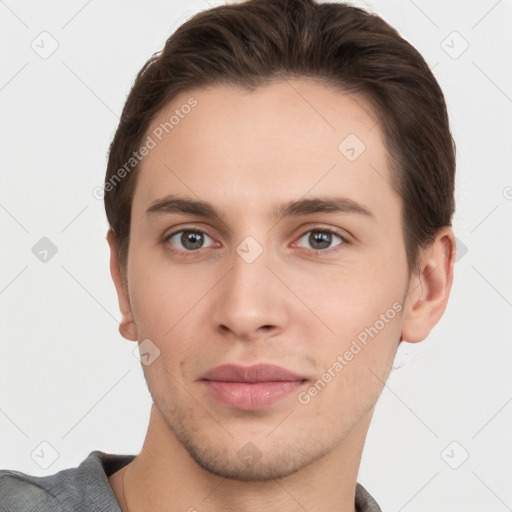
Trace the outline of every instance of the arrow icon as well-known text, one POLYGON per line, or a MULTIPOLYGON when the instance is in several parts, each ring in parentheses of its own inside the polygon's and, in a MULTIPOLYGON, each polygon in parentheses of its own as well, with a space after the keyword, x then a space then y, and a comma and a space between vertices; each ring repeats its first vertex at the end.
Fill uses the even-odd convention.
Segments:
POLYGON ((355 148, 351 147, 352 148, 347 148, 346 151, 348 153, 350 153, 350 156, 353 157, 355 152, 355 148))
POLYGON ((43 259, 46 260, 48 256, 48 251, 46 250, 41 250, 43 251, 39 251, 39 254, 43 255, 43 259))
POLYGON ((245 245, 245 248, 242 249, 241 247, 240 250, 242 252, 249 252, 249 248, 247 242, 245 245))

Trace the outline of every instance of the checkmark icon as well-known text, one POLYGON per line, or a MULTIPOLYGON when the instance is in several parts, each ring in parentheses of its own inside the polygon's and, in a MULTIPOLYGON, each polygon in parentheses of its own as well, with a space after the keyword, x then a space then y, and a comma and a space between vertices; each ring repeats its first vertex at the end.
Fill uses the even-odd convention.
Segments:
POLYGON ((48 59, 59 48, 59 44, 57 40, 47 31, 43 31, 37 36, 32 40, 31 45, 32 50, 41 58, 44 60, 48 59))
POLYGON ((158 346, 154 342, 149 339, 144 339, 133 350, 133 354, 135 358, 139 360, 144 366, 149 366, 160 356, 161 352, 158 346))
POLYGON ((443 449, 440 455, 442 459, 451 469, 456 470, 466 462, 469 457, 468 451, 457 441, 453 441, 443 449))
POLYGON ((452 458, 456 457, 455 456, 454 450, 452 449, 449 451, 445 452, 445 457, 452 458))
POLYGON ((58 250, 57 246, 47 237, 42 237, 32 248, 32 253, 43 263, 47 263, 57 254, 58 250))
POLYGON ((239 256, 247 263, 252 263, 262 254, 263 250, 262 246, 260 245, 254 237, 248 236, 237 246, 236 251, 239 256))
POLYGON ((468 49, 469 45, 468 41, 457 31, 453 31, 442 40, 440 45, 444 52, 452 59, 457 59, 468 49))
POLYGON ((31 456, 32 460, 40 467, 43 469, 47 469, 58 459, 59 455, 57 451, 48 441, 43 441, 31 451, 31 456))
POLYGON ((347 136, 340 142, 338 146, 338 150, 348 161, 352 162, 356 160, 365 151, 366 147, 362 140, 356 135, 356 134, 352 133, 347 136))

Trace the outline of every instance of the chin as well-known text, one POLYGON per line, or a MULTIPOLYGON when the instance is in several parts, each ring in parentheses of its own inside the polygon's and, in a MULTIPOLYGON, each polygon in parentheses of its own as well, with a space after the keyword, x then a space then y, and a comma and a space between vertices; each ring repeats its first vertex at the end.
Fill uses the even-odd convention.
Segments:
POLYGON ((232 437, 223 434, 220 438, 210 436, 198 430, 185 429, 183 425, 173 424, 170 428, 179 442, 198 466, 210 473, 226 479, 245 481, 266 481, 283 478, 299 471, 310 464, 323 457, 332 450, 332 446, 321 442, 304 431, 297 432, 294 436, 289 433, 275 433, 270 436, 266 433, 262 436, 255 438, 249 434, 242 437, 242 434, 232 437))
POLYGON ((171 404, 165 402, 159 394, 152 393, 155 404, 170 433, 198 466, 209 473, 226 479, 242 481, 267 481, 286 477, 295 473, 326 456, 344 440, 356 422, 354 418, 349 424, 340 423, 337 427, 322 422, 323 428, 314 420, 308 428, 308 421, 301 421, 299 425, 294 422, 271 429, 250 425, 250 421, 242 428, 227 425, 224 427, 203 412, 190 409, 187 403, 178 402, 171 404))
POLYGON ((299 471, 321 455, 313 456, 298 452, 296 447, 284 446, 272 448, 267 452, 257 452, 255 448, 248 449, 254 446, 251 442, 247 442, 238 452, 227 452, 227 446, 223 449, 195 445, 190 443, 184 445, 192 459, 202 468, 210 473, 226 479, 242 481, 266 481, 283 478, 299 471), (254 455, 248 455, 252 451, 254 455))

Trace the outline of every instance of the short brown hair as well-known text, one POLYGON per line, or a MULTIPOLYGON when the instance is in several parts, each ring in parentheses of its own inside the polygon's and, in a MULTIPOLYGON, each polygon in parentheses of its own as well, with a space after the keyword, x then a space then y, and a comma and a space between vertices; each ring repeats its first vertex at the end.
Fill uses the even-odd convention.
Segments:
POLYGON ((317 3, 313 0, 250 0, 242 3, 223 5, 198 13, 182 25, 169 37, 162 51, 152 56, 138 74, 124 107, 118 127, 110 147, 106 175, 104 200, 108 222, 116 234, 121 269, 126 272, 131 218, 131 209, 137 174, 137 165, 120 179, 113 181, 142 142, 153 119, 177 94, 187 90, 216 85, 235 85, 251 91, 275 80, 299 77, 312 77, 341 91, 359 94, 373 107, 386 141, 393 186, 403 200, 403 229, 409 272, 418 271, 419 248, 430 245, 441 227, 450 226, 454 208, 455 144, 451 135, 444 96, 433 74, 418 51, 377 15, 344 3, 317 3))

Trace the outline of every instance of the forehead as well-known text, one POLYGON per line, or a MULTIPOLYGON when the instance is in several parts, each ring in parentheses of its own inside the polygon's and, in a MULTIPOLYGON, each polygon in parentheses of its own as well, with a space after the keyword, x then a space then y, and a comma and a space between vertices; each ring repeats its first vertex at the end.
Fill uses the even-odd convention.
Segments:
POLYGON ((222 85, 182 92, 160 111, 144 136, 153 139, 152 149, 141 161, 133 208, 139 210, 166 194, 178 193, 215 202, 226 208, 237 207, 244 209, 251 203, 256 208, 261 198, 276 203, 304 196, 309 191, 321 196, 335 189, 340 193, 347 193, 356 201, 372 200, 378 204, 387 195, 392 196, 386 149, 376 115, 362 97, 342 92, 309 79, 280 80, 250 92, 235 86, 222 85), (384 189, 379 192, 370 193, 372 188, 384 189))

